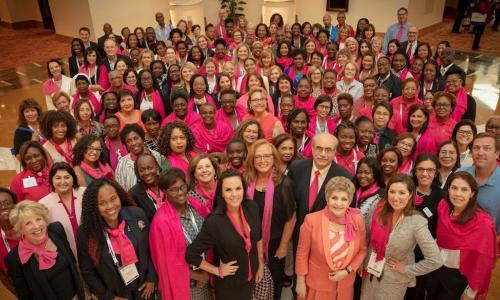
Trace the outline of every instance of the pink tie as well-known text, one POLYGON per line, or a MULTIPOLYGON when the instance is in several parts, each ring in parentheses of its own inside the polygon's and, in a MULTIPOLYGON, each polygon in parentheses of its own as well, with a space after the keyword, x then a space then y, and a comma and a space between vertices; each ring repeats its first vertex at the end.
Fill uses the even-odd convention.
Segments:
POLYGON ((319 178, 320 172, 321 171, 317 170, 315 172, 314 178, 310 186, 309 193, 308 206, 309 204, 309 210, 310 212, 312 208, 317 197, 319 188, 319 178))
POLYGON ((400 41, 403 34, 404 26, 402 25, 401 24, 396 38, 399 42, 400 41))
POLYGON ((409 44, 407 52, 407 58, 410 59, 411 59, 411 55, 413 44, 413 42, 409 42, 409 44))

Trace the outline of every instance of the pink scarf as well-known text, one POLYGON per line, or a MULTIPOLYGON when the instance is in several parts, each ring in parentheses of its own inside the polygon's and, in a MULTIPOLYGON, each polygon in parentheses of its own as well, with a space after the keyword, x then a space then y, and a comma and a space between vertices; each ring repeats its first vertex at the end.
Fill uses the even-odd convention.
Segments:
POLYGON ((323 61, 322 66, 324 70, 335 70, 336 61, 335 59, 331 60, 327 58, 329 57, 325 57, 323 61))
MULTIPOLYGON (((295 87, 297 86, 298 82, 299 79, 296 79, 295 76, 297 71, 295 67, 295 66, 292 65, 288 70, 288 73, 285 72, 285 73, 292 81, 295 87)), ((302 69, 302 77, 307 77, 308 69, 308 67, 304 65, 302 69)))
POLYGON ((390 231, 392 224, 392 212, 387 217, 389 222, 384 226, 379 222, 378 217, 381 212, 383 206, 381 202, 376 207, 371 220, 372 224, 370 232, 370 236, 371 238, 370 242, 370 246, 376 253, 376 261, 382 260, 385 256, 386 247, 389 239, 390 231))
POLYGON ((55 265, 58 252, 56 251, 50 251, 45 248, 48 241, 48 235, 46 234, 44 238, 40 244, 36 245, 33 244, 25 238, 23 238, 19 241, 18 250, 19 257, 22 264, 27 263, 30 258, 33 254, 37 255, 39 265, 39 269, 42 270, 50 269, 51 267, 55 265))
MULTIPOLYGON (((98 99, 96 97, 93 92, 89 91, 88 92, 88 98, 91 104, 95 114, 98 114, 100 111, 100 103, 98 99)), ((76 105, 77 102, 81 101, 81 97, 79 93, 76 93, 73 99, 72 109, 74 109, 76 105)))
MULTIPOLYGON (((163 101, 158 90, 153 90, 152 97, 152 99, 153 109, 160 113, 162 120, 165 116, 165 111, 163 103, 163 101)), ((146 92, 147 91, 143 90, 140 96, 141 102, 144 101, 146 92)))
POLYGON ((412 161, 411 157, 408 157, 403 159, 403 162, 399 168, 398 171, 399 174, 410 174, 412 170, 413 164, 413 159, 412 161))
POLYGON ((191 127, 197 123, 201 122, 201 118, 200 115, 188 109, 187 113, 184 119, 180 119, 175 113, 175 112, 170 113, 165 119, 163 119, 161 126, 162 128, 168 124, 168 123, 176 121, 180 121, 183 122, 190 127, 191 127))
MULTIPOLYGON (((51 78, 49 79, 43 83, 42 87, 42 91, 45 96, 49 96, 58 91, 61 89, 61 86, 56 83, 54 78, 51 78)), ((61 78, 61 84, 62 82, 62 76, 61 78)))
MULTIPOLYGON (((271 228, 273 208, 274 197, 275 185, 273 180, 273 176, 274 170, 269 174, 265 194, 264 209, 262 223, 262 236, 264 255, 266 262, 269 261, 268 253, 269 243, 271 232, 271 228)), ((249 184, 247 189, 247 193, 248 199, 253 200, 256 186, 256 179, 249 184)))
POLYGON ((203 123, 199 123, 193 126, 192 131, 196 142, 194 146, 202 152, 210 153, 217 152, 224 152, 225 148, 233 136, 233 128, 225 123, 219 123, 215 122, 214 127, 211 131, 207 129, 203 123))
POLYGON ((276 63, 283 69, 287 68, 293 63, 293 59, 290 57, 278 57, 280 58, 276 58, 276 63))
POLYGON ((413 156, 413 159, 416 160, 416 159, 421 153, 426 152, 436 155, 439 147, 438 143, 442 142, 437 140, 436 139, 429 128, 426 129, 426 130, 417 137, 417 145, 416 150, 413 156))
POLYGON ((103 162, 98 161, 97 164, 97 169, 90 166, 86 163, 83 160, 80 165, 80 168, 91 177, 94 179, 104 178, 108 178, 112 179, 113 177, 113 172, 111 168, 106 164, 101 163, 103 162))
POLYGON ((363 201, 379 192, 380 188, 380 187, 376 182, 366 189, 358 188, 356 192, 356 207, 359 207, 359 203, 360 205, 363 201))
POLYGON ((463 225, 456 224, 456 217, 450 216, 450 207, 447 201, 443 199, 438 206, 437 243, 439 247, 452 250, 460 250, 460 257, 459 270, 467 279, 468 285, 473 289, 478 291, 475 299, 485 299, 487 294, 492 273, 496 260, 498 250, 496 240, 495 225, 490 215, 481 209, 477 209, 473 217, 463 225))
POLYGON ((297 94, 295 97, 294 95, 294 108, 297 109, 305 109, 308 114, 310 118, 312 118, 316 116, 316 112, 314 108, 315 99, 314 97, 310 95, 305 101, 301 100, 297 94))
POLYGON ((403 70, 401 72, 400 79, 404 81, 406 78, 407 80, 408 72, 409 74, 409 69, 407 68, 403 68, 403 70))
POLYGON ((226 113, 223 108, 219 108, 216 113, 215 118, 217 123, 224 123, 228 125, 233 128, 233 131, 237 128, 243 117, 247 112, 246 108, 240 105, 236 104, 234 110, 236 117, 237 121, 236 128, 233 125, 231 121, 226 113))
MULTIPOLYGON (((159 208, 151 224, 149 237, 151 257, 159 278, 159 288, 164 299, 171 300, 190 300, 190 289, 189 285, 190 281, 189 267, 185 259, 186 250, 187 246, 181 221, 178 213, 170 202, 165 201, 161 208, 159 208)), ((201 202, 194 198, 187 196, 187 200, 192 207, 204 218, 208 217, 209 212, 201 202)))
POLYGON ((60 155, 64 157, 65 160, 71 167, 73 163, 73 147, 72 143, 70 139, 66 139, 65 144, 66 151, 63 150, 61 146, 52 140, 49 140, 49 142, 53 145, 55 149, 60 155))
POLYGON ((212 190, 207 192, 198 184, 196 184, 194 188, 197 193, 205 200, 205 204, 209 212, 211 212, 213 208, 213 204, 214 202, 216 189, 217 185, 217 181, 215 181, 212 190))
POLYGON ((453 111, 451 116, 455 121, 459 122, 462 118, 462 117, 467 110, 468 107, 467 102, 467 90, 463 87, 461 87, 457 92, 455 95, 456 97, 456 106, 453 111))
MULTIPOLYGON (((109 151, 109 157, 111 166, 113 170, 116 169, 119 160, 115 149, 114 148, 113 144, 107 135, 105 138, 105 143, 109 151)), ((120 140, 120 153, 122 157, 128 154, 128 152, 126 147, 120 140)))
POLYGON ((353 214, 360 214, 359 209, 355 208, 348 208, 345 213, 344 217, 338 217, 333 214, 326 206, 323 211, 326 216, 330 222, 333 222, 341 225, 345 225, 345 233, 344 238, 346 242, 352 241, 356 235, 357 229, 353 221, 353 214))
MULTIPOLYGON (((188 171, 189 161, 184 160, 183 158, 178 155, 174 153, 172 153, 168 155, 167 159, 169 164, 171 168, 178 168, 182 170, 186 175, 188 171)), ((188 160, 192 159, 196 154, 193 152, 191 152, 186 155, 188 160)))
MULTIPOLYGON (((194 112, 199 115, 199 109, 198 105, 196 105, 194 97, 191 97, 188 102, 188 114, 194 112)), ((204 98, 205 96, 206 103, 208 103, 213 105, 216 107, 217 107, 216 103, 212 96, 207 93, 206 92, 204 98)))
POLYGON ((119 254, 121 258, 122 265, 127 265, 136 263, 138 260, 134 247, 132 243, 126 235, 124 230, 126 225, 124 220, 119 224, 118 228, 112 228, 106 227, 105 230, 109 235, 112 247, 115 254, 119 254))
POLYGON ((225 212, 232 225, 235 230, 238 234, 243 240, 245 247, 245 251, 247 252, 248 262, 248 278, 247 276, 248 281, 251 281, 253 277, 253 274, 251 266, 250 256, 251 246, 252 248, 251 241, 251 230, 243 212, 241 204, 239 208, 239 213, 241 220, 243 231, 238 223, 228 211, 225 212))
POLYGON ((165 197, 164 193, 160 188, 159 191, 159 195, 156 195, 151 189, 147 188, 146 187, 146 192, 149 197, 156 203, 156 208, 157 210, 163 205, 165 197))
POLYGON ((417 194, 415 197, 415 206, 419 206, 420 205, 424 202, 424 198, 421 196, 417 194))

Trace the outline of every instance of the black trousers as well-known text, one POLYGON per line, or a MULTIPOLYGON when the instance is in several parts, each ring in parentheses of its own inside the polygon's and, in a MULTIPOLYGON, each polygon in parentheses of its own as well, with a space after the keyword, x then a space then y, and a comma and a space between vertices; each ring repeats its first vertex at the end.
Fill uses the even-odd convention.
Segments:
POLYGON ((414 287, 408 288, 405 295, 405 300, 425 300, 426 298, 426 284, 429 275, 425 275, 421 276, 417 276, 416 279, 416 286, 414 287))
POLYGON ((467 286, 467 280, 465 276, 460 273, 458 269, 454 269, 443 266, 439 269, 429 274, 426 279, 427 296, 426 300, 460 300, 464 290, 467 286))
POLYGON ((285 257, 281 259, 275 258, 275 254, 280 244, 281 239, 270 239, 268 249, 268 267, 270 271, 273 280, 274 294, 274 299, 277 300, 281 299, 281 294, 283 286, 283 278, 285 274, 284 272, 285 264, 285 257))
POLYGON ((475 30, 475 34, 473 42, 472 49, 476 49, 479 48, 480 40, 485 28, 486 24, 484 23, 476 23, 474 24, 475 30))

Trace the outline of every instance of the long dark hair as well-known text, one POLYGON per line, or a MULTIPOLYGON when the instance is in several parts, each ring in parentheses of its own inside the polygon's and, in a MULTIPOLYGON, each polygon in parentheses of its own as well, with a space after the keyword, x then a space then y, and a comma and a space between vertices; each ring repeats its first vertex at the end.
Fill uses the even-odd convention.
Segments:
POLYGON ((108 185, 114 188, 118 196, 119 196, 122 207, 132 205, 133 203, 130 199, 128 193, 114 180, 107 178, 101 178, 90 183, 83 194, 82 205, 81 223, 80 228, 87 237, 87 249, 91 258, 96 266, 100 261, 100 252, 101 248, 104 243, 104 235, 103 233, 107 224, 100 214, 98 208, 98 195, 99 191, 103 186, 108 185))
POLYGON ((49 179, 51 190, 55 192, 55 188, 53 183, 53 179, 57 172, 61 170, 66 172, 70 174, 73 180, 73 184, 71 188, 76 189, 79 187, 78 180, 76 174, 74 170, 70 165, 65 162, 56 162, 52 167, 49 173, 49 175, 50 181, 49 179))
POLYGON ((416 188, 412 178, 408 175, 404 174, 398 174, 391 177, 388 182, 387 187, 385 190, 382 203, 383 203, 383 207, 378 216, 378 220, 385 226, 389 223, 390 214, 394 211, 388 200, 388 197, 390 186, 396 183, 401 183, 405 184, 410 194, 410 198, 406 206, 403 210, 403 214, 407 217, 416 213, 415 206, 416 188))
POLYGON ((100 137, 92 135, 85 135, 75 144, 73 151, 73 165, 76 166, 80 165, 83 160, 84 160, 84 156, 87 151, 89 146, 96 141, 100 142, 102 150, 99 156, 98 161, 104 164, 108 163, 108 155, 106 145, 100 137))
POLYGON ((236 170, 232 169, 228 169, 221 174, 218 181, 216 190, 215 194, 214 205, 214 211, 218 212, 219 213, 225 213, 226 209, 227 208, 226 203, 222 196, 222 185, 225 179, 232 177, 239 177, 242 183, 244 193, 243 197, 243 201, 245 201, 246 197, 247 184, 246 183, 244 178, 242 174, 236 170))
MULTIPOLYGON (((419 154, 414 163, 414 167, 412 169, 412 175, 415 185, 417 186, 419 185, 418 180, 416 174, 416 169, 419 164, 425 161, 430 161, 434 164, 436 168, 435 177, 437 176, 437 173, 440 167, 440 164, 438 158, 433 154, 426 152, 419 154)), ((435 185, 434 181, 431 185, 435 185)))
POLYGON ((458 224, 463 225, 467 222, 473 218, 477 210, 482 209, 477 202, 478 189, 478 185, 476 181, 472 175, 463 171, 459 171, 461 172, 452 173, 448 179, 445 189, 445 200, 449 204, 450 208, 449 214, 454 209, 454 205, 451 202, 449 196, 449 189, 452 182, 456 179, 461 179, 467 182, 471 189, 473 194, 472 195, 463 211, 460 214, 455 222, 458 224))

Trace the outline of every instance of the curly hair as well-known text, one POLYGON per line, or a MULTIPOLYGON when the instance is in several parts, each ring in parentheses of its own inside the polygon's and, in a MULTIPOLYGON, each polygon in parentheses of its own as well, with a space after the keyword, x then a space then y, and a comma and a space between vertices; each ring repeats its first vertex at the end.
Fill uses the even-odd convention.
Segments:
POLYGON ((84 155, 87 151, 89 146, 96 141, 100 142, 102 150, 98 159, 101 163, 106 164, 108 161, 108 156, 107 149, 103 141, 100 137, 92 135, 84 135, 76 144, 73 149, 73 166, 79 166, 84 159, 84 155))
POLYGON ((167 124, 161 131, 159 139, 159 145, 160 153, 166 157, 171 153, 170 142, 172 131, 177 128, 182 131, 182 133, 186 136, 187 140, 186 150, 186 156, 190 152, 194 150, 195 138, 191 130, 184 122, 180 121, 175 121, 167 124))
POLYGON ((31 108, 36 110, 39 118, 41 117, 42 113, 43 112, 41 107, 38 103, 37 101, 32 98, 29 98, 22 101, 19 106, 18 113, 19 113, 18 120, 18 124, 27 126, 27 121, 24 115, 24 111, 27 109, 31 108))
POLYGON ((81 223, 80 227, 83 233, 85 233, 87 237, 87 243, 88 251, 93 262, 97 265, 101 259, 99 254, 102 246, 105 242, 103 233, 107 224, 99 212, 98 205, 98 195, 99 191, 102 187, 107 185, 114 188, 120 200, 122 206, 131 206, 133 203, 128 194, 116 181, 108 178, 100 178, 89 184, 83 195, 82 204, 81 223))
POLYGON ((55 124, 61 122, 65 123, 67 127, 67 132, 65 137, 71 139, 75 137, 77 131, 77 127, 75 119, 71 115, 70 113, 56 110, 52 110, 44 113, 40 121, 40 130, 45 138, 49 141, 53 136, 52 129, 55 124))
POLYGON ((235 138, 239 138, 244 141, 246 140, 243 138, 243 134, 249 125, 256 125, 258 128, 258 134, 257 139, 261 139, 264 138, 264 133, 262 127, 258 121, 253 119, 247 119, 240 123, 240 124, 237 128, 234 135, 235 138))

